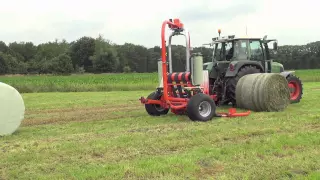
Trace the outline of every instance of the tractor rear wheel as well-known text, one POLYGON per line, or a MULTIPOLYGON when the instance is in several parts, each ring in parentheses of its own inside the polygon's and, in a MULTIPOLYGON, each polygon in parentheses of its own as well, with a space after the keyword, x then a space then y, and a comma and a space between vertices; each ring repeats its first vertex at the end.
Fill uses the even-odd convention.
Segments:
POLYGON ((242 77, 249 74, 260 73, 261 71, 261 70, 254 66, 245 66, 240 69, 236 76, 230 79, 229 80, 227 84, 227 89, 226 96, 233 105, 234 106, 236 106, 236 95, 235 95, 237 83, 241 77, 242 77))
MULTIPOLYGON (((157 104, 145 104, 145 108, 148 114, 152 116, 158 116, 166 114, 169 112, 169 109, 166 109, 157 104)), ((161 98, 161 94, 157 92, 153 92, 146 98, 149 99, 156 100, 160 100, 161 98)))
POLYGON ((300 79, 294 75, 290 74, 292 75, 290 75, 286 78, 288 82, 288 84, 290 91, 290 103, 299 103, 302 97, 303 93, 303 89, 302 84, 300 79))
POLYGON ((189 118, 193 121, 203 121, 203 122, 211 120, 215 115, 216 113, 216 105, 213 99, 209 96, 205 94, 199 93, 191 97, 187 105, 187 114, 189 118))

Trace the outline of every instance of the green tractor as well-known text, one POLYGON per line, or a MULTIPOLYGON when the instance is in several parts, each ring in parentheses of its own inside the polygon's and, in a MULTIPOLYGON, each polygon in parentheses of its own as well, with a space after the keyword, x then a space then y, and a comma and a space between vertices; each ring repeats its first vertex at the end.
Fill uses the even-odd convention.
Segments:
POLYGON ((221 32, 219 29, 219 37, 212 38, 212 42, 208 44, 213 48, 212 62, 203 63, 204 69, 209 71, 209 83, 210 85, 209 92, 217 94, 219 105, 225 105, 231 103, 236 106, 235 88, 237 83, 240 78, 248 74, 259 73, 279 73, 287 79, 290 90, 290 103, 299 103, 302 97, 303 91, 301 80, 298 77, 294 75, 294 71, 284 71, 283 65, 272 60, 270 53, 271 49, 269 49, 268 44, 273 41, 273 51, 276 53, 278 47, 276 39, 267 39, 267 35, 262 38, 248 37, 235 37, 235 35, 229 35, 224 37, 220 37, 221 32))

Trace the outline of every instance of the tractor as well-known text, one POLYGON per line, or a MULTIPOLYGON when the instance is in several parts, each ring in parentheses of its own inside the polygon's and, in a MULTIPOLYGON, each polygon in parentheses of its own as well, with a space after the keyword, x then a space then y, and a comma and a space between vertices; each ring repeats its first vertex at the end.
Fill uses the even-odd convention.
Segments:
POLYGON ((231 35, 220 37, 221 31, 222 30, 218 29, 219 37, 212 38, 212 42, 208 44, 213 47, 212 60, 211 62, 204 63, 204 69, 209 71, 210 94, 217 94, 219 105, 225 105, 231 103, 236 107, 235 92, 236 85, 239 79, 247 74, 260 73, 279 73, 287 79, 290 92, 290 103, 299 103, 302 97, 303 91, 301 80, 298 77, 294 75, 294 71, 284 71, 283 65, 277 62, 273 61, 270 51, 274 51, 276 54, 278 47, 278 43, 276 39, 267 39, 267 35, 262 38, 245 36, 243 37, 235 37, 235 35, 231 35), (268 44, 273 41, 273 50, 269 49, 268 44))

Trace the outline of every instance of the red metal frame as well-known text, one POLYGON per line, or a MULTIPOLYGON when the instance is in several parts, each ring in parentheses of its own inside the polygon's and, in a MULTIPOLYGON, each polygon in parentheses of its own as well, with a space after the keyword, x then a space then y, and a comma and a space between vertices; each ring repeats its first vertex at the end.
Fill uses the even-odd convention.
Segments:
POLYGON ((233 117, 248 116, 251 112, 252 111, 240 112, 242 113, 237 113, 235 108, 230 108, 228 113, 216 113, 222 117, 233 117))

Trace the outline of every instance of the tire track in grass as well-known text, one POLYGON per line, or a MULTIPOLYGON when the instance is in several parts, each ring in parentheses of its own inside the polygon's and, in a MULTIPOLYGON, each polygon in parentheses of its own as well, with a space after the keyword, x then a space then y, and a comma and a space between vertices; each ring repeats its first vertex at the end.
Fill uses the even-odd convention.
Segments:
POLYGON ((77 111, 81 110, 85 110, 92 111, 101 109, 105 108, 106 109, 115 109, 115 110, 119 108, 128 108, 133 106, 134 105, 122 104, 119 104, 115 105, 110 105, 90 107, 78 107, 53 109, 45 109, 27 110, 25 114, 26 115, 34 115, 48 113, 64 113, 77 111))
POLYGON ((22 126, 30 126, 50 124, 54 124, 59 123, 57 124, 72 122, 86 122, 91 121, 104 120, 119 119, 127 117, 139 117, 135 114, 130 113, 138 110, 142 107, 132 105, 128 106, 129 105, 118 105, 118 106, 110 108, 105 107, 79 108, 58 109, 54 109, 41 111, 37 110, 38 111, 29 111, 25 119, 22 123, 22 126))

